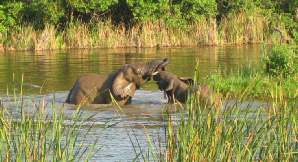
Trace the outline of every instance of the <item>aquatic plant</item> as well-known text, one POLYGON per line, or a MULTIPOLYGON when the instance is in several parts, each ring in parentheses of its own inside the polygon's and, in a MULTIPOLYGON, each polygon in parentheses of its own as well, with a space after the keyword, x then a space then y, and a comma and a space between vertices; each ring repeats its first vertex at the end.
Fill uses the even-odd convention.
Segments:
POLYGON ((293 49, 288 46, 284 45, 274 45, 270 50, 268 54, 266 52, 263 57, 263 61, 265 65, 265 72, 270 75, 273 76, 280 76, 286 78, 291 76, 295 74, 297 70, 297 67, 294 62, 295 60, 295 54, 293 49))
POLYGON ((173 122, 170 115, 166 126, 167 136, 167 142, 166 161, 253 161, 257 160, 282 161, 294 161, 297 157, 297 143, 298 127, 297 122, 298 112, 296 108, 297 104, 286 99, 283 93, 282 88, 278 83, 270 88, 271 100, 268 102, 257 102, 258 104, 253 104, 247 94, 247 89, 250 89, 252 85, 249 84, 242 89, 242 93, 235 96, 231 99, 225 98, 221 109, 213 107, 204 107, 199 104, 195 95, 191 97, 185 107, 180 116, 181 120, 177 122, 173 122))
POLYGON ((254 73, 247 76, 241 72, 239 73, 224 75, 225 76, 217 75, 211 75, 203 82, 208 84, 213 87, 224 95, 226 96, 235 97, 241 95, 244 90, 248 98, 255 99, 271 99, 271 90, 276 84, 280 84, 280 88, 282 91, 284 97, 290 99, 294 99, 298 97, 297 88, 298 90, 298 85, 296 77, 289 77, 285 79, 280 79, 272 78, 269 76, 265 75, 261 72, 256 70, 254 73))
POLYGON ((82 112, 79 108, 71 113, 71 120, 66 120, 64 113, 64 107, 56 105, 55 101, 49 102, 44 99, 29 102, 24 100, 23 89, 13 89, 14 96, 10 96, 6 102, 0 105, 0 157, 1 161, 76 161, 89 160, 97 150, 95 148, 97 141, 91 144, 84 143, 84 140, 79 141, 79 138, 85 138, 89 133, 93 126, 92 124, 84 124, 90 117, 83 116, 82 112), (79 129, 87 129, 84 133, 79 129), (9 102, 10 108, 6 107, 9 102))

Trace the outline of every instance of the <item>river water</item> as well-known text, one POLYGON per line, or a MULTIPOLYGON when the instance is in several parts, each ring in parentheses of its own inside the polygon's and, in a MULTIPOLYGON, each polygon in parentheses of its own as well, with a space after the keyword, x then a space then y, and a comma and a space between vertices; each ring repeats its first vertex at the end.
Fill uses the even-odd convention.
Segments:
MULTIPOLYGON (((20 93, 21 86, 25 101, 26 113, 34 113, 31 104, 44 99, 48 102, 54 101, 58 107, 64 107, 66 114, 70 114, 67 120, 71 120, 71 115, 76 109, 75 105, 64 104, 68 91, 79 76, 85 73, 89 73, 108 74, 117 69, 122 65, 128 63, 132 63, 145 62, 151 59, 164 58, 169 58, 170 62, 166 69, 180 76, 193 76, 197 61, 199 61, 199 70, 200 78, 203 79, 210 74, 219 74, 235 72, 240 68, 244 66, 253 66, 257 65, 260 55, 260 48, 256 46, 244 46, 240 47, 212 47, 190 48, 167 48, 157 49, 153 48, 135 49, 105 49, 83 50, 55 51, 23 52, 14 52, 0 53, 0 98, 5 106, 9 109, 12 114, 19 112, 13 103, 11 95, 15 92, 20 93)), ((85 137, 83 128, 82 133, 81 142, 87 143, 91 143, 98 139, 96 147, 100 149, 91 160, 96 161, 130 161, 134 159, 140 151, 144 154, 150 149, 160 150, 164 149, 165 143, 164 115, 163 114, 164 109, 169 108, 163 96, 163 93, 159 91, 153 82, 149 82, 141 89, 137 91, 131 105, 124 106, 121 110, 111 106, 104 107, 97 105, 86 106, 81 109, 86 115, 94 115, 89 121, 96 126, 85 137), (103 127, 108 123, 113 125, 108 128, 103 127), (149 143, 153 143, 154 147, 149 147, 149 143)), ((169 109, 173 110, 171 114, 174 117, 179 114, 174 111, 174 107, 169 109)), ((51 113, 50 107, 48 112, 51 113)))

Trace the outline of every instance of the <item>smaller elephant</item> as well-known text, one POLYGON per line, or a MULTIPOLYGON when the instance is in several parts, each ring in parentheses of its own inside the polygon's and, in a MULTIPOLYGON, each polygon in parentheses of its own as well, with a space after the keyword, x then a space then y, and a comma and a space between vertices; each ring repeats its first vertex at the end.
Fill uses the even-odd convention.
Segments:
POLYGON ((160 60, 153 60, 146 63, 132 64, 128 64, 124 65, 120 68, 107 76, 104 76, 96 74, 87 74, 80 77, 75 83, 70 91, 66 100, 66 103, 75 104, 110 104, 114 98, 119 104, 123 105, 131 102, 131 99, 134 95, 136 90, 140 88, 144 83, 151 79, 152 74, 158 71, 165 70, 165 67, 168 63, 168 59, 167 58, 160 60))
POLYGON ((214 98, 212 90, 206 85, 202 85, 195 87, 192 86, 194 82, 191 78, 179 77, 174 74, 171 73, 166 71, 157 71, 153 76, 153 80, 157 82, 156 83, 161 91, 164 91, 168 99, 168 103, 175 103, 176 100, 184 104, 187 100, 189 92, 190 93, 196 93, 197 96, 200 103, 201 104, 210 106, 214 104, 217 105, 217 104, 221 104, 221 100, 219 96, 214 98))

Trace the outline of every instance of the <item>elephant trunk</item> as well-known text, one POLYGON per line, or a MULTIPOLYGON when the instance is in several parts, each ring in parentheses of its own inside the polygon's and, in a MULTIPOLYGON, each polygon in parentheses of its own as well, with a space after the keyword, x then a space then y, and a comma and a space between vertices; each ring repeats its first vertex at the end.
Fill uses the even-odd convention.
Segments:
POLYGON ((138 73, 144 77, 149 77, 155 72, 160 70, 164 71, 165 69, 165 67, 169 62, 167 58, 166 58, 162 60, 155 60, 148 62, 144 64, 138 64, 134 65, 136 70, 137 70, 138 73))

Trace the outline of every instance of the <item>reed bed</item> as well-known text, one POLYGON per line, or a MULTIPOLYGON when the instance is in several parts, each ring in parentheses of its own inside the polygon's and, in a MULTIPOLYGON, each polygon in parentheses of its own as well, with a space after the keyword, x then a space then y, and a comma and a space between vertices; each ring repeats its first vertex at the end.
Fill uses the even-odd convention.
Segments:
MULTIPOLYGON (((50 102, 47 102, 43 99, 37 102, 33 102, 31 106, 24 102, 23 96, 17 97, 19 91, 13 89, 14 95, 11 99, 15 110, 11 110, 11 108, 6 108, 6 104, 0 104, 0 160, 3 161, 76 161, 87 161, 91 159, 93 155, 97 150, 95 149, 96 141, 92 144, 85 144, 83 139, 80 142, 79 138, 84 138, 94 126, 90 125, 87 126, 83 124, 90 118, 82 116, 80 109, 72 113, 70 122, 65 121, 64 108, 61 106, 57 106, 54 101, 50 102), (81 129, 87 129, 83 134, 81 129)), ((22 94, 22 90, 21 88, 20 94, 22 94)))
POLYGON ((272 22, 257 12, 250 14, 243 12, 239 13, 231 13, 218 22, 213 18, 209 18, 203 17, 195 22, 179 27, 175 27, 165 24, 162 20, 154 22, 144 22, 136 24, 131 27, 127 28, 123 25, 114 25, 111 20, 102 21, 92 24, 86 24, 78 22, 74 22, 68 25, 64 30, 60 31, 52 25, 46 25, 43 30, 34 30, 32 26, 24 26, 17 30, 10 33, 1 35, 3 49, 8 50, 37 50, 56 49, 79 48, 112 48, 135 47, 179 47, 188 46, 211 45, 221 45, 234 44, 238 45, 245 44, 266 42, 264 43, 286 42, 291 40, 284 25, 280 22, 272 22))
POLYGON ((230 100, 228 96, 223 100, 223 104, 220 108, 212 106, 208 107, 200 105, 196 96, 192 96, 185 105, 186 113, 184 109, 180 115, 181 119, 179 122, 174 122, 169 115, 166 128, 167 136, 167 149, 164 160, 169 161, 295 161, 298 157, 298 139, 298 127, 297 123, 298 119, 297 100, 291 101, 284 96, 283 89, 284 88, 277 84, 271 87, 270 92, 270 100, 262 101, 252 101, 247 92, 253 85, 248 85, 242 89, 242 93, 235 96, 230 100), (257 102, 259 106, 254 106, 253 102, 257 102))

